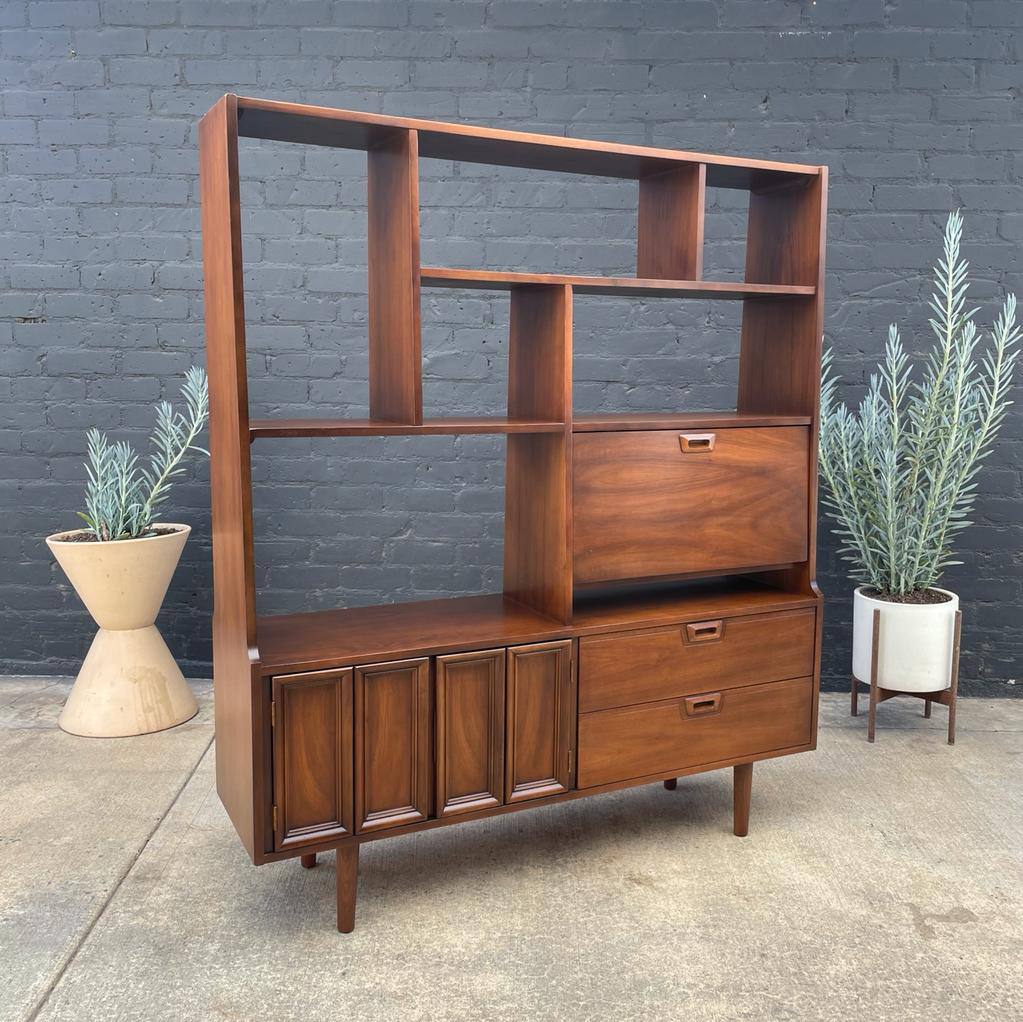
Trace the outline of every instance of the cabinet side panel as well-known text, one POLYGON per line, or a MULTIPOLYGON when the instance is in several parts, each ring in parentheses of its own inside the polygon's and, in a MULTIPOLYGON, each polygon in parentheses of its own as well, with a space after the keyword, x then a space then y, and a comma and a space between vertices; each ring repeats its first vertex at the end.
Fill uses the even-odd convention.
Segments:
POLYGON ((511 291, 508 418, 532 418, 566 423, 563 433, 509 435, 507 439, 504 575, 504 591, 509 597, 559 621, 570 621, 572 598, 570 554, 571 548, 571 375, 572 289, 567 285, 516 287, 511 291))
POLYGON ((572 600, 570 551, 569 482, 570 466, 568 453, 571 437, 565 434, 508 435, 506 457, 504 591, 507 596, 560 622, 570 621, 572 600))
POLYGON ((637 249, 637 274, 639 278, 698 280, 702 278, 705 199, 706 164, 695 164, 639 178, 637 249))
POLYGON ((237 102, 234 96, 225 96, 204 116, 199 127, 201 216, 203 248, 207 367, 210 389, 210 432, 214 597, 213 627, 217 790, 250 856, 255 857, 263 839, 257 839, 256 803, 264 772, 256 770, 257 739, 251 667, 256 651, 250 467, 237 142, 237 102))
POLYGON ((418 167, 417 133, 397 130, 367 152, 369 348, 370 418, 416 424, 422 423, 418 167))
POLYGON ((817 290, 813 297, 744 302, 737 409, 740 413, 799 414, 812 416, 808 473, 808 521, 809 553, 806 563, 767 580, 773 584, 810 591, 814 589, 817 522, 817 449, 819 426, 820 363, 822 346, 828 169, 822 166, 820 174, 803 187, 751 193, 747 249, 746 281, 765 283, 814 284, 817 290))
POLYGON ((572 288, 568 285, 513 286, 510 297, 508 418, 538 419, 563 422, 568 420, 572 403, 571 377, 572 288))

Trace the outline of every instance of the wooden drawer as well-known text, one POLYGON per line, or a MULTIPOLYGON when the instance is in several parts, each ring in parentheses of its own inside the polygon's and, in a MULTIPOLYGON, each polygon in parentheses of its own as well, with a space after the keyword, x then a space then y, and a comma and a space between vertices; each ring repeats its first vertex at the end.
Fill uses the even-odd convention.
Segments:
POLYGON ((582 714, 579 719, 578 787, 583 788, 634 778, 659 774, 800 745, 810 742, 813 698, 813 678, 802 678, 698 695, 672 700, 582 714))
POLYGON ((727 429, 697 435, 668 430, 576 434, 573 444, 574 529, 573 533, 575 582, 582 583, 692 573, 707 573, 803 561, 807 556, 807 512, 809 464, 809 429, 802 426, 727 429))
POLYGON ((579 712, 592 711, 676 697, 716 689, 725 689, 813 674, 815 610, 807 609, 748 617, 697 621, 655 630, 583 637, 579 641, 579 712))

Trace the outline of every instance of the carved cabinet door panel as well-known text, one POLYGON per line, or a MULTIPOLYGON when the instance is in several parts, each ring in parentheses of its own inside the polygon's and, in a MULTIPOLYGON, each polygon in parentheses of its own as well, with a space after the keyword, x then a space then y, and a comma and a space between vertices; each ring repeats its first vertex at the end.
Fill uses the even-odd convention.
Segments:
POLYGON ((356 667, 354 683, 355 725, 355 814, 357 832, 366 832, 419 822, 429 817, 432 767, 431 723, 432 717, 429 658, 421 658, 356 667))
POLYGON ((542 797, 569 790, 572 786, 574 720, 575 710, 572 672, 571 639, 509 648, 507 652, 506 707, 505 801, 509 803, 542 797))
POLYGON ((274 828, 275 849, 282 849, 317 843, 351 834, 353 830, 352 744, 353 686, 352 669, 273 677, 272 685, 274 828))
POLYGON ((501 805, 504 800, 505 660, 505 653, 503 649, 437 656, 436 661, 436 757, 437 764, 436 813, 439 818, 501 805))

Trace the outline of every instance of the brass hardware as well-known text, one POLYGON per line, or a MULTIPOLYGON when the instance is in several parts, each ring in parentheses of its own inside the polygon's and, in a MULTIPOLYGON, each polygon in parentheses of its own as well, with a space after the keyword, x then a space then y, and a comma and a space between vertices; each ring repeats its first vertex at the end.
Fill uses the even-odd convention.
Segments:
POLYGON ((275 834, 277 833, 278 829, 278 809, 276 803, 272 808, 272 828, 275 834))
POLYGON ((716 437, 715 433, 680 433, 679 438, 681 453, 707 453, 714 449, 716 437))
POLYGON ((276 728, 276 705, 275 701, 271 701, 270 706, 270 718, 271 728, 276 728))

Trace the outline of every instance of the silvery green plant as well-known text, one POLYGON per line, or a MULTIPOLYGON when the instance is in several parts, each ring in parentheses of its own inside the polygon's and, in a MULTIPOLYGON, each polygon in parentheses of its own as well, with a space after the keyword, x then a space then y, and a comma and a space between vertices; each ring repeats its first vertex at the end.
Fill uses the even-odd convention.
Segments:
POLYGON ((835 398, 839 378, 833 374, 831 351, 825 351, 821 394, 820 469, 824 484, 821 502, 834 520, 843 558, 853 564, 852 577, 877 589, 882 597, 896 598, 935 586, 947 566, 963 563, 952 559, 952 543, 966 527, 975 500, 978 474, 991 449, 1011 403, 1008 396, 1019 351, 1015 295, 1007 295, 988 342, 983 344, 973 316, 980 310, 967 307, 968 263, 960 258, 963 218, 958 211, 950 214, 945 228, 943 256, 935 268, 935 290, 929 305, 934 317, 929 320, 937 341, 918 374, 914 373, 894 323, 889 328, 885 356, 855 414, 835 398))
POLYGON ((154 449, 143 466, 129 443, 122 441, 111 443, 105 434, 96 429, 89 430, 86 467, 87 479, 85 494, 86 511, 78 513, 98 541, 138 538, 150 529, 156 511, 167 498, 172 481, 184 471, 183 459, 189 450, 208 455, 195 441, 207 422, 209 406, 206 374, 201 368, 193 366, 187 371, 181 391, 186 411, 179 412, 167 401, 160 402, 156 407, 156 422, 150 441, 154 449))

